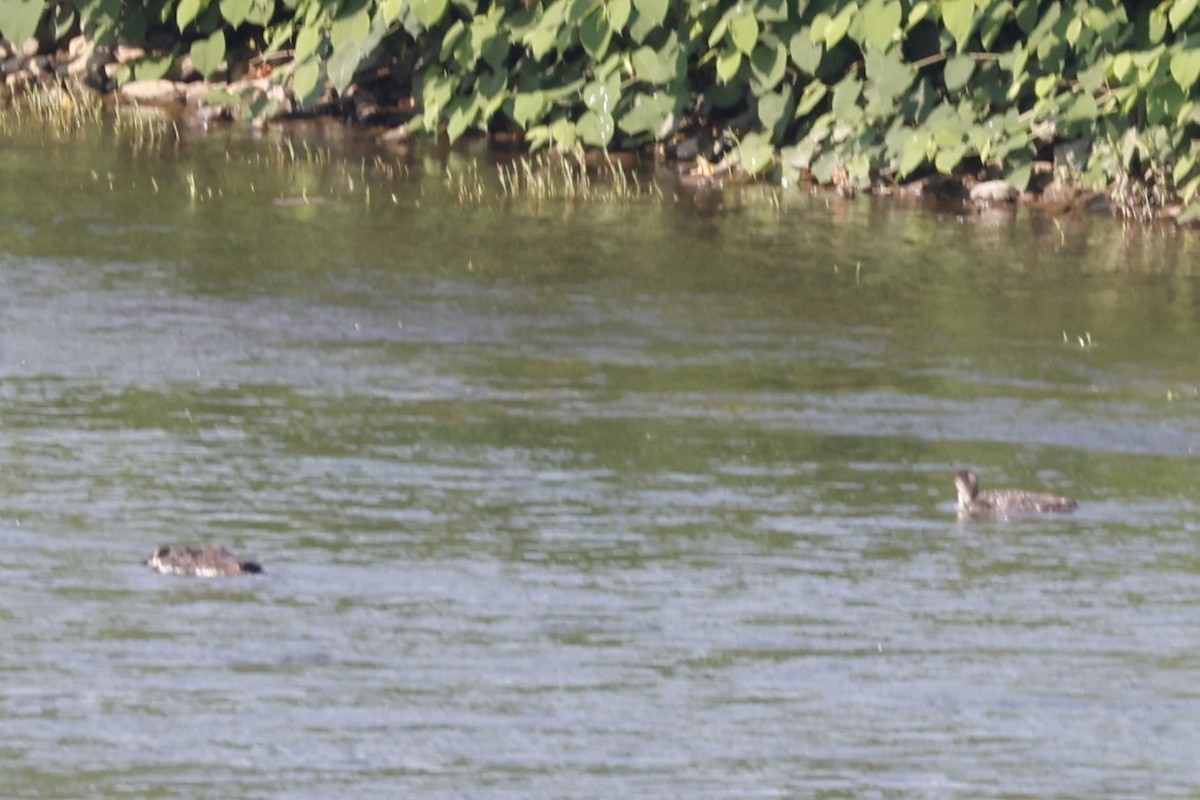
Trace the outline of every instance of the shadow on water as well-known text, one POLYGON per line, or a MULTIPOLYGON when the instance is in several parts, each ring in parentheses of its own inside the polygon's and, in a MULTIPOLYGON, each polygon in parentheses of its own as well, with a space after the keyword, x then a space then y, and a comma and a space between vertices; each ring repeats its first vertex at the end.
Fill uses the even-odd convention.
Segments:
POLYGON ((463 796, 1095 796, 1187 793, 1196 787, 1195 660, 1187 633, 1197 613, 1196 245, 1189 239, 1130 233, 1108 220, 1011 216, 959 220, 880 201, 791 196, 730 204, 722 215, 699 217, 668 197, 600 204, 493 199, 462 203, 436 161, 387 168, 323 153, 302 163, 281 158, 279 140, 201 139, 144 154, 107 140, 60 143, 15 137, 0 169, 46 192, 1 192, 0 253, 0 561, 5 587, 0 794, 19 798, 121 793, 149 797, 463 796), (1080 498, 1080 513, 1065 518, 959 522, 953 511, 953 472, 974 467, 988 486, 1030 485, 1080 498), (218 541, 268 567, 262 578, 189 582, 155 576, 138 563, 158 543, 218 541))

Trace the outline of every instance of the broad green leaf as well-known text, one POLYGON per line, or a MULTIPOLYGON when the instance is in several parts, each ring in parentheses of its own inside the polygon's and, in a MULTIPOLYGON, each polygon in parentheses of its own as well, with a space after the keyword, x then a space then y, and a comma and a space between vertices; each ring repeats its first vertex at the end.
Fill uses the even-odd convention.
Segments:
POLYGON ((787 0, 757 0, 754 7, 754 14, 759 21, 764 23, 785 22, 788 18, 788 4, 787 0))
POLYGON ((1197 8, 1197 0, 1175 0, 1170 6, 1167 12, 1167 16, 1172 30, 1176 32, 1180 31, 1189 18, 1197 8))
POLYGON ((622 31, 625 27, 631 14, 631 0, 609 0, 605 7, 605 13, 610 27, 613 31, 618 32, 622 31))
POLYGON ((596 60, 602 60, 607 54, 613 31, 603 13, 598 9, 585 16, 579 27, 579 39, 584 48, 591 57, 596 60))
POLYGON ((882 115, 890 114, 896 100, 904 94, 911 84, 916 72, 911 65, 905 62, 899 48, 883 51, 872 49, 867 52, 865 60, 867 77, 875 97, 876 107, 872 109, 872 113, 882 115))
POLYGON ((831 19, 824 32, 824 41, 827 48, 833 48, 844 38, 858 9, 857 3, 847 3, 837 15, 831 19))
POLYGON ((755 94, 760 96, 765 93, 773 91, 785 75, 787 64, 787 50, 781 42, 777 41, 773 44, 761 43, 755 48, 750 57, 751 75, 751 85, 755 94))
POLYGON ((586 85, 583 90, 583 99, 587 108, 593 111, 611 115, 620 99, 620 86, 621 82, 619 73, 613 72, 607 79, 594 81, 586 85))
POLYGON ((274 0, 251 0, 249 7, 246 14, 245 21, 250 24, 261 27, 267 27, 270 23, 274 16, 275 10, 274 0))
POLYGON ((219 6, 222 17, 234 28, 239 27, 246 19, 249 13, 250 7, 250 0, 219 0, 219 6))
POLYGON ((456 97, 447 110, 446 119, 446 131, 448 139, 452 143, 461 137, 477 120, 477 110, 475 104, 468 98, 456 97))
POLYGON ((857 77, 851 74, 838 83, 834 90, 832 105, 832 111, 839 118, 844 119, 851 115, 851 110, 857 108, 857 102, 862 92, 862 84, 857 77))
POLYGON ((743 170, 749 175, 755 175, 770 167, 774 162, 774 149, 768 140, 760 134, 750 132, 738 144, 739 161, 743 170))
POLYGON ((12 43, 19 44, 34 36, 46 6, 42 0, 1 0, 0 5, 0 33, 12 43))
POLYGON ((973 0, 942 0, 941 11, 943 21, 947 29, 955 39, 958 51, 962 52, 971 33, 974 24, 975 8, 973 0))
POLYGON ((629 135, 648 134, 657 139, 670 134, 670 130, 666 129, 674 111, 674 100, 666 92, 659 92, 652 96, 640 93, 635 96, 629 109, 618 122, 618 126, 629 135))
MULTIPOLYGON (((181 31, 191 25, 195 20, 209 5, 209 0, 181 0, 176 10, 176 25, 181 31)), ((10 38, 16 37, 5 32, 5 23, 0 19, 0 31, 10 38)))
POLYGON ((675 75, 675 63, 662 58, 652 48, 644 46, 634 51, 630 60, 635 74, 638 79, 649 83, 664 84, 670 81, 675 75))
POLYGON ((734 45, 738 51, 745 55, 750 55, 758 42, 759 32, 758 22, 752 13, 747 12, 733 17, 729 23, 729 31, 734 45))
POLYGON ((1189 92, 1200 77, 1200 49, 1188 49, 1174 52, 1171 57, 1170 64, 1170 72, 1176 82, 1184 92, 1189 92))
POLYGON ((487 71, 476 81, 476 88, 475 105, 478 110, 480 119, 485 122, 491 119, 504 103, 507 96, 508 78, 507 72, 487 71))
POLYGON ((147 56, 140 59, 127 66, 131 67, 126 79, 118 82, 124 83, 128 80, 156 80, 164 78, 170 70, 174 63, 174 57, 169 54, 161 57, 147 56))
POLYGON ((553 140, 562 147, 569 150, 574 148, 578 138, 575 124, 568 119, 564 118, 560 118, 550 125, 550 133, 553 140))
POLYGON ((1131 56, 1128 51, 1122 51, 1113 57, 1111 64, 1111 71, 1114 77, 1119 81, 1124 81, 1129 73, 1133 66, 1133 61, 1131 56))
POLYGON ((787 115, 790 100, 789 93, 770 92, 759 97, 757 111, 759 119, 765 131, 772 134, 781 132, 782 123, 787 115))
POLYGON ((449 4, 448 0, 409 0, 410 5, 417 20, 426 29, 432 28, 441 21, 448 9, 449 4))
POLYGON ((359 7, 356 11, 340 16, 333 21, 330 30, 330 40, 335 50, 346 43, 360 41, 366 38, 370 31, 371 23, 369 14, 365 5, 359 7))
POLYGON ((296 62, 304 62, 311 58, 317 52, 322 40, 321 32, 314 26, 307 26, 300 29, 296 39, 294 58, 296 62))
POLYGON ((588 110, 584 113, 577 122, 575 127, 580 139, 586 144, 602 148, 607 147, 615 132, 615 125, 611 113, 588 110))
POLYGON ((885 50, 899 37, 902 14, 902 7, 899 0, 872 0, 863 9, 861 16, 864 42, 870 47, 880 50, 885 50))
POLYGON ((1011 155, 1006 161, 1004 165, 1005 179, 1019 192, 1023 192, 1027 189, 1032 175, 1033 159, 1027 151, 1019 151, 1011 155))
POLYGON ((968 83, 975 68, 975 61, 968 55, 959 54, 950 57, 945 64, 944 73, 944 80, 946 89, 951 92, 956 92, 963 88, 968 83))
POLYGON ((520 93, 513 98, 513 115, 514 121, 520 128, 529 129, 533 123, 541 119, 549 109, 549 103, 543 92, 539 91, 520 93))
POLYGON ((208 37, 193 42, 190 49, 190 55, 195 67, 203 76, 208 77, 212 75, 220 68, 225 56, 226 46, 224 31, 219 29, 208 37))
POLYGON ((823 11, 816 14, 811 21, 809 30, 811 41, 815 44, 823 43, 826 37, 826 33, 831 21, 831 17, 823 11))
POLYGON ((900 177, 906 177, 918 169, 927 160, 928 144, 927 137, 918 131, 912 131, 901 150, 899 162, 897 166, 900 177))
POLYGON ((669 4, 669 0, 633 0, 633 5, 640 17, 644 18, 647 24, 653 27, 657 27, 661 25, 665 19, 669 4))
POLYGON ((718 78, 722 83, 727 83, 735 77, 741 64, 742 54, 739 50, 732 48, 728 48, 723 50, 718 54, 716 64, 716 70, 718 78))
POLYGON ((389 25, 394 23, 400 19, 407 6, 406 0, 382 0, 379 6, 379 12, 383 20, 389 25))
POLYGON ((812 80, 805 88, 797 105, 795 116, 797 118, 804 116, 811 112, 827 94, 828 90, 825 84, 817 80, 812 80))
POLYGON ((1147 27, 1147 38, 1151 44, 1157 44, 1161 43, 1167 31, 1168 23, 1168 19, 1165 13, 1162 13, 1161 6, 1151 11, 1148 16, 1147 27))
POLYGON ((811 36, 806 29, 801 29, 793 35, 790 42, 789 51, 792 60, 798 68, 809 75, 814 75, 819 65, 824 52, 823 45, 813 41, 811 36))
POLYGON ((301 63, 296 67, 292 77, 292 90, 303 107, 310 107, 320 93, 321 71, 321 65, 315 58, 301 63))

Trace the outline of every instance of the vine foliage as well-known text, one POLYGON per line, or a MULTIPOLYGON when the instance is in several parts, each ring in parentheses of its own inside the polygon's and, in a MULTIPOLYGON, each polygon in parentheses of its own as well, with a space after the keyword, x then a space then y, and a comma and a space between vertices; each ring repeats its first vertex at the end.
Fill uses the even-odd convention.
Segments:
POLYGON ((723 129, 737 138, 736 156, 749 173, 773 169, 786 180, 805 172, 822 182, 841 180, 862 188, 879 176, 904 177, 986 166, 1022 189, 1059 144, 1057 166, 1090 187, 1108 187, 1121 180, 1152 184, 1163 198, 1196 199, 1200 184, 1195 128, 1200 119, 1196 89, 1200 74, 1200 0, 1143 3, 1112 0, 454 0, 8 0, 0 4, 0 31, 9 41, 61 40, 80 31, 100 43, 137 42, 164 28, 175 34, 175 47, 127 66, 119 80, 158 76, 185 55, 203 76, 218 76, 236 52, 279 61, 273 79, 286 83, 302 104, 315 105, 329 90, 342 94, 365 76, 389 81, 418 101, 413 127, 444 130, 452 141, 472 130, 505 127, 521 130, 531 146, 628 148, 669 139, 692 125, 723 129))

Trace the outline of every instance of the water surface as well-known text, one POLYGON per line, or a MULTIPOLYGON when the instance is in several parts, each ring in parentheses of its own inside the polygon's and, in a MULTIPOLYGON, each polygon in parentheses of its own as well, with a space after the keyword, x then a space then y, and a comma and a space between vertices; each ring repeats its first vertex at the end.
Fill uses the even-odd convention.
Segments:
POLYGON ((10 797, 1036 797, 1193 796, 1200 788, 1197 508, 1197 246, 1190 238, 1129 232, 1110 220, 997 215, 960 220, 877 200, 731 193, 719 214, 671 192, 615 204, 463 196, 452 175, 492 176, 463 153, 377 160, 371 143, 216 132, 165 144, 95 134, 58 138, 12 131, 0 158, 0 559, 1 581, 0 794, 10 797), (1025 484, 1080 498, 1075 516, 962 523, 953 514, 953 471, 975 467, 989 486, 1025 484), (219 541, 267 566, 261 579, 190 581, 153 576, 139 562, 159 543, 219 541))

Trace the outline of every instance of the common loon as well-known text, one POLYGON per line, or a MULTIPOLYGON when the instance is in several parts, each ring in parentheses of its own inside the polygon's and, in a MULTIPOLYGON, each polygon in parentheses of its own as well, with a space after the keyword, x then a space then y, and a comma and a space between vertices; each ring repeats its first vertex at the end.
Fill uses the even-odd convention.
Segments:
POLYGON ((980 491, 978 477, 973 471, 963 470, 956 473, 955 483, 958 497, 958 510, 960 515, 1002 517, 1010 513, 1066 513, 1075 510, 1078 504, 1074 499, 1052 495, 1009 489, 980 491))
POLYGON ((157 549, 144 563, 152 569, 162 574, 207 577, 214 577, 263 572, 261 565, 255 562, 241 561, 232 553, 223 547, 212 545, 206 545, 198 547, 176 547, 164 546, 157 549))

